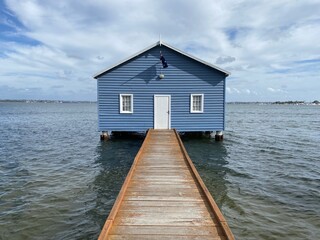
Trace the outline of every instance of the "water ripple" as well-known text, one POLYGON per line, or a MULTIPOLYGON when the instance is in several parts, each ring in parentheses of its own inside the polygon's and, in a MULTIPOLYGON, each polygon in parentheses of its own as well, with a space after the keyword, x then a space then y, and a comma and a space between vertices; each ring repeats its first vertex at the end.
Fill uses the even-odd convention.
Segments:
MULTIPOLYGON (((105 142, 100 142, 97 130, 96 104, 40 104, 8 103, 0 105, 0 175, 0 239, 96 239, 106 219, 141 143, 142 139, 115 139, 105 142)), ((189 154, 212 195, 221 209, 237 239, 316 239, 320 234, 320 152, 318 148, 320 141, 320 126, 318 118, 320 109, 313 106, 235 105, 227 105, 225 140, 221 143, 207 138, 183 139, 189 154)))

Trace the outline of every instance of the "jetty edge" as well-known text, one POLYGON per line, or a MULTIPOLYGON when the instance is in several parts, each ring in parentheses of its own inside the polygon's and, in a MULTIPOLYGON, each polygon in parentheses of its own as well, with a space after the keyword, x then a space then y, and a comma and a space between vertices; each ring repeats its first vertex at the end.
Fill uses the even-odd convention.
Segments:
POLYGON ((110 239, 114 240, 119 239, 206 239, 226 239, 231 240, 235 239, 225 219, 210 193, 201 178, 187 152, 177 131, 175 130, 160 130, 150 129, 147 134, 145 139, 135 158, 111 211, 98 238, 100 240, 110 239))

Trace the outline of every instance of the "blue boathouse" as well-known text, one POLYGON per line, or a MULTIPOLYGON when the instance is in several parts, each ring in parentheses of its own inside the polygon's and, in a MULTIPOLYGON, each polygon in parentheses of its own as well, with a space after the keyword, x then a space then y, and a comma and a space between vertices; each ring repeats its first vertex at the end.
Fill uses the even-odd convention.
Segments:
POLYGON ((109 132, 135 132, 146 131, 150 128, 159 129, 175 129, 179 132, 211 132, 216 131, 218 136, 222 136, 222 132, 225 127, 225 98, 226 78, 229 72, 177 49, 165 43, 159 41, 119 63, 94 75, 97 80, 97 92, 99 130, 103 135, 109 132), (166 59, 167 67, 160 60, 161 55, 166 59))

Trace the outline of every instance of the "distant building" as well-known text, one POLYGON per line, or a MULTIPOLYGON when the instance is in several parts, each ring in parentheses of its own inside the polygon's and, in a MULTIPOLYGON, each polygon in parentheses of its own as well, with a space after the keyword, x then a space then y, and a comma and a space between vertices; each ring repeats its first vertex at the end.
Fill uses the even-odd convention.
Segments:
POLYGON ((150 128, 159 129, 169 129, 174 128, 181 132, 202 132, 223 131, 225 126, 225 96, 226 78, 230 73, 202 60, 192 56, 162 42, 158 42, 123 61, 98 73, 93 77, 97 79, 99 132, 128 132, 145 131, 150 128), (161 53, 169 67, 163 68, 165 63, 160 61, 161 53))

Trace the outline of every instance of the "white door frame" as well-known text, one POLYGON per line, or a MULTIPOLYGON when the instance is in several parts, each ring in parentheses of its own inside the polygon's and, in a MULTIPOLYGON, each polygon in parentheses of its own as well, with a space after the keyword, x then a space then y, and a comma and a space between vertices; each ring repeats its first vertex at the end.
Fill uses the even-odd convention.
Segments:
POLYGON ((154 129, 157 129, 155 128, 156 126, 156 113, 155 115, 156 111, 156 97, 168 97, 168 102, 169 106, 168 107, 169 111, 168 118, 168 129, 171 129, 171 95, 154 95, 154 129))

